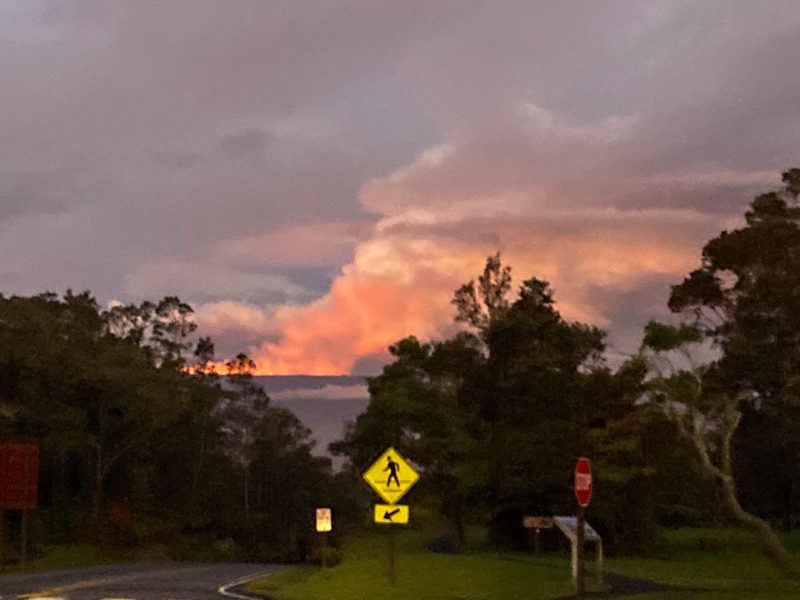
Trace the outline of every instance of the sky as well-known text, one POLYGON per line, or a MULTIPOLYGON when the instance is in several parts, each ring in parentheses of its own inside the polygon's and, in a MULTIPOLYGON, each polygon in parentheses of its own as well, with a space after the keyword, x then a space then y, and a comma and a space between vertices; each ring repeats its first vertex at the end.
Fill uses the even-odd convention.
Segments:
POLYGON ((3 295, 90 289, 102 304, 177 296, 193 305, 201 332, 214 338, 220 356, 250 352, 262 374, 373 374, 387 359, 387 347, 402 337, 439 338, 453 333, 452 292, 481 272, 486 257, 499 251, 518 282, 533 276, 550 281, 563 317, 606 327, 612 352, 632 351, 648 318, 664 316, 669 287, 698 265, 703 242, 738 223, 752 196, 780 185, 780 171, 800 164, 800 2, 773 0, 508 2, 188 0, 82 1, 4 0, 0 6, 0 288, 3 295))

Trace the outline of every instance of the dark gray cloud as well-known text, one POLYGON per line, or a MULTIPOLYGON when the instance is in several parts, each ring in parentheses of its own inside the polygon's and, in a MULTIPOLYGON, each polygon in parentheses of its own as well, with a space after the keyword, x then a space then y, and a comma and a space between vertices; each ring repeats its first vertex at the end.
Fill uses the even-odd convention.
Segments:
POLYGON ((256 129, 250 129, 235 133, 226 134, 220 138, 220 147, 223 155, 227 158, 233 159, 252 158, 263 158, 264 151, 270 141, 274 136, 266 132, 256 129))

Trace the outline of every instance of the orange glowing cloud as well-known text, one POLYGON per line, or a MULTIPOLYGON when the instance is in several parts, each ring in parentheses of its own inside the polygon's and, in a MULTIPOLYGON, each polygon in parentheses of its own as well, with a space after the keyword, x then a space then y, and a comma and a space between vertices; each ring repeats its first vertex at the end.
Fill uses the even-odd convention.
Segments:
POLYGON ((450 303, 455 288, 478 275, 487 256, 500 248, 505 262, 512 265, 516 283, 533 275, 550 281, 554 288, 559 309, 566 318, 607 326, 608 319, 592 294, 592 289, 602 288, 623 292, 635 287, 643 274, 682 274, 696 263, 698 230, 709 226, 708 220, 690 211, 662 211, 625 213, 617 211, 588 211, 582 215, 554 213, 542 218, 529 217, 481 218, 419 224, 419 218, 403 224, 399 218, 378 225, 374 237, 359 246, 353 263, 344 268, 328 295, 306 306, 278 308, 275 317, 279 338, 252 349, 260 374, 348 374, 361 357, 380 355, 387 357, 387 346, 410 334, 425 339, 453 332, 453 308, 450 303), (490 228, 497 237, 481 240, 480 233, 490 228))
POLYGON ((388 345, 412 333, 424 337, 436 334, 451 321, 446 294, 443 302, 433 300, 433 292, 452 289, 457 280, 452 272, 410 267, 408 263, 387 261, 380 271, 372 270, 371 257, 363 257, 375 248, 375 242, 361 251, 355 262, 335 281, 329 294, 312 304, 301 307, 281 307, 275 316, 281 334, 278 342, 266 342, 253 351, 260 374, 304 373, 309 374, 348 374, 360 357, 385 353, 388 345))
MULTIPOLYGON (((339 225, 302 231, 300 247, 324 235, 355 244, 352 261, 343 268, 326 295, 306 305, 278 307, 273 314, 277 335, 250 348, 261 374, 341 374, 351 372, 364 357, 388 357, 387 346, 410 334, 426 340, 454 332, 452 291, 481 272, 486 257, 500 250, 505 263, 512 266, 516 283, 533 276, 550 281, 563 317, 612 328, 616 319, 633 330, 665 307, 669 282, 676 282, 696 265, 703 241, 732 222, 717 212, 675 207, 662 199, 673 195, 700 194, 722 184, 745 186, 761 182, 768 174, 760 172, 633 173, 608 177, 642 127, 639 119, 613 116, 593 125, 575 125, 530 103, 521 104, 492 136, 461 121, 444 135, 451 140, 422 151, 417 159, 387 175, 363 183, 361 204, 380 219, 371 229, 359 228, 357 239, 339 225)), ((257 255, 258 239, 238 245, 238 251, 257 255)), ((264 240, 292 245, 293 236, 280 236, 264 240)))

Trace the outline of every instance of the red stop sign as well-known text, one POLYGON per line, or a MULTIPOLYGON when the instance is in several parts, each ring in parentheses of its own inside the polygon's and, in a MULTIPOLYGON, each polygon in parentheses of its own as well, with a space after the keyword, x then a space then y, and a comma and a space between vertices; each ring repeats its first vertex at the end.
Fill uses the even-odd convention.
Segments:
POLYGON ((575 469, 574 478, 574 488, 577 501, 580 507, 587 507, 590 503, 592 492, 592 476, 590 462, 586 457, 579 458, 575 469))

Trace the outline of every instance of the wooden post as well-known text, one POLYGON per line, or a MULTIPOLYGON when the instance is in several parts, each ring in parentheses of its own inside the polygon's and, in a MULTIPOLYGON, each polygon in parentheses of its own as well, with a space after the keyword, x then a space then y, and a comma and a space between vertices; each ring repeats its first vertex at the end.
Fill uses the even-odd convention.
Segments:
POLYGON ((320 534, 322 538, 321 549, 321 560, 323 569, 327 568, 327 555, 328 551, 327 534, 323 532, 320 534))
POLYGON ((580 600, 583 596, 585 588, 584 557, 585 521, 585 508, 579 505, 577 518, 576 553, 576 599, 580 600))
POLYGON ((603 563, 604 559, 603 552, 603 545, 602 540, 598 540, 597 545, 597 563, 596 561, 597 568, 596 572, 598 583, 602 588, 603 582, 603 563))
POLYGON ((535 528, 534 547, 534 553, 538 555, 540 548, 540 530, 539 528, 535 528))
POLYGON ((30 474, 29 470, 30 464, 30 455, 26 452, 25 456, 22 505, 20 547, 20 563, 25 563, 27 556, 28 513, 27 504, 30 480, 30 474))
POLYGON ((390 525, 388 533, 388 579, 391 586, 395 585, 396 581, 395 551, 394 527, 390 525))
POLYGON ((5 518, 6 516, 4 508, 0 508, 0 572, 4 571, 4 558, 3 554, 5 537, 5 518))
POLYGON ((20 563, 25 563, 27 556, 27 533, 28 509, 22 509, 21 518, 20 550, 20 563))

